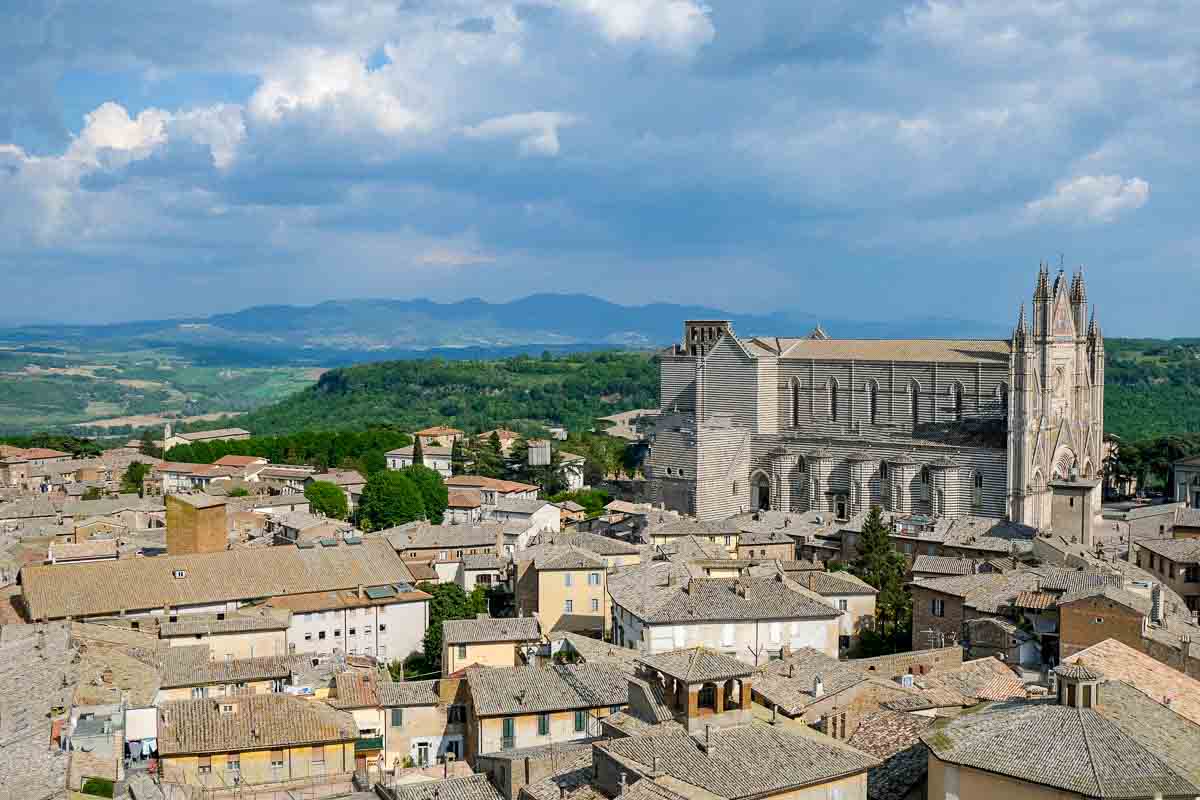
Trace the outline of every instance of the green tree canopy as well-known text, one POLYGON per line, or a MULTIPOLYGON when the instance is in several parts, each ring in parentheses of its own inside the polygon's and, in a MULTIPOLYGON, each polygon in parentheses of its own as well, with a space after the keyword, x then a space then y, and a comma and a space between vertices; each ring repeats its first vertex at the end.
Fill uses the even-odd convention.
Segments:
POLYGON ((883 639, 897 642, 911 630, 911 597, 904 585, 907 565, 903 556, 895 548, 890 538, 890 532, 882 517, 880 506, 872 506, 857 540, 857 556, 850 571, 879 591, 876 601, 876 634, 883 639))
POLYGON ((422 441, 420 437, 416 437, 412 449, 412 465, 424 465, 423 446, 422 441))
POLYGON ((121 491, 128 493, 141 493, 144 480, 151 471, 150 465, 139 461, 133 461, 128 466, 122 476, 121 483, 121 491))
POLYGON ((401 471, 415 483, 420 491, 427 520, 434 524, 442 524, 448 503, 448 491, 440 474, 435 470, 419 464, 415 464, 401 471))
POLYGON ((427 518, 421 491, 412 478, 400 471, 384 470, 371 475, 364 486, 360 510, 360 522, 367 524, 373 531, 427 518))
POLYGON ((309 500, 310 508, 313 512, 322 514, 332 519, 343 520, 347 518, 349 510, 345 492, 335 484, 327 481, 313 481, 306 486, 304 492, 305 497, 309 500))
POLYGON ((487 597, 482 586, 477 585, 471 594, 465 593, 461 587, 453 583, 435 585, 422 582, 416 587, 432 595, 429 612, 429 623, 423 641, 423 647, 426 664, 433 670, 440 670, 443 635, 442 624, 445 620, 462 619, 469 619, 488 611, 487 597))
POLYGON ((456 438, 452 445, 451 452, 451 470, 453 475, 461 475, 466 473, 468 456, 467 452, 467 448, 462 438, 456 438))

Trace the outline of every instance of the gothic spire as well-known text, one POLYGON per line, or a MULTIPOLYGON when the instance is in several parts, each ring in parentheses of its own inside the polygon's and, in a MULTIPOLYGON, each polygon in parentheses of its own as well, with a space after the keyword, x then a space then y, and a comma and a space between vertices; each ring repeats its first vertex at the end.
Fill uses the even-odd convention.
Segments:
POLYGON ((1082 265, 1079 268, 1072 281, 1071 292, 1071 299, 1073 303, 1081 305, 1086 304, 1086 289, 1082 265))
POLYGON ((1013 338, 1016 343, 1023 345, 1028 334, 1028 328, 1026 319, 1025 306, 1022 302, 1020 306, 1018 321, 1013 333, 1013 338))
POLYGON ((1091 311, 1091 317, 1088 329, 1088 334, 1089 338, 1096 339, 1100 338, 1101 334, 1099 325, 1096 318, 1095 307, 1093 304, 1091 311))
POLYGON ((1039 266, 1039 273, 1034 295, 1034 300, 1036 301, 1049 299, 1048 276, 1048 269, 1043 261, 1039 266))

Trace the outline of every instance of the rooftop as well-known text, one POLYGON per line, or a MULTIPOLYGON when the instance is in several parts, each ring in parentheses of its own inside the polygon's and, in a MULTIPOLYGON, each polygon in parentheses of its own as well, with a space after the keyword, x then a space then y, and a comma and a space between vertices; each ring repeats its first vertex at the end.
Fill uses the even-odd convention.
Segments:
POLYGON ((1200 726, 1200 681, 1114 639, 1108 639, 1074 654, 1063 661, 1065 665, 1085 662, 1088 669, 1099 673, 1111 681, 1124 681, 1155 701, 1166 705, 1174 712, 1200 726))
POLYGON ((472 619, 446 620, 443 624, 443 640, 449 645, 476 643, 538 641, 541 637, 539 623, 535 617, 500 618, 484 617, 472 619))
POLYGON ((628 703, 627 675, 610 667, 588 664, 545 667, 525 666, 506 668, 467 668, 467 678, 477 715, 483 717, 492 716, 529 714, 561 710, 622 706, 628 703))
POLYGON ((179 617, 177 622, 160 622, 160 637, 165 638, 180 636, 196 636, 264 631, 277 631, 286 630, 290 624, 290 612, 277 612, 242 610, 219 616, 215 614, 190 614, 179 617))
POLYGON ((753 672, 753 668, 738 659, 704 647, 696 647, 640 656, 639 663, 649 668, 690 684, 712 681, 721 681, 749 676, 753 672))
POLYGON ((1190 796, 1200 793, 1200 788, 1181 776, 1144 743, 1094 709, 1066 707, 1050 701, 1019 701, 999 703, 929 728, 921 738, 939 760, 1095 798, 1126 798, 1162 796, 1190 796))
POLYGON ((676 579, 671 570, 662 570, 658 564, 651 564, 648 569, 634 568, 609 576, 609 592, 614 602, 646 622, 655 623, 697 622, 707 620, 809 619, 838 617, 841 613, 821 597, 781 574, 771 577, 709 578, 676 579))
POLYGON ((235 436, 249 436, 250 432, 240 428, 224 428, 205 431, 186 433, 176 433, 175 436, 191 441, 201 441, 213 439, 227 438, 235 436))
POLYGON ((863 772, 878 763, 876 759, 824 737, 795 732, 783 726, 749 724, 735 727, 709 729, 707 746, 703 738, 680 733, 621 738, 598 743, 596 747, 649 773, 657 766, 659 772, 686 786, 693 786, 719 798, 747 798, 773 794, 825 783, 863 772))
POLYGON ((485 774, 473 774, 468 776, 406 784, 396 784, 386 790, 384 796, 400 800, 505 800, 485 774))
POLYGON ((158 748, 161 755, 201 754, 289 747, 355 740, 359 734, 353 716, 320 702, 285 694, 260 694, 214 699, 198 699, 165 702, 159 707, 158 748), (221 711, 223 707, 233 707, 232 711, 221 711))
POLYGON ((599 555, 606 556, 638 555, 640 551, 637 547, 624 541, 593 533, 579 532, 575 533, 562 533, 544 534, 540 538, 538 543, 571 546, 586 550, 599 555))
POLYGON ((369 540, 360 544, 317 548, 273 547, 257 549, 251 559, 238 550, 191 555, 164 556, 89 563, 46 566, 28 566, 20 571, 25 601, 32 619, 94 616, 240 600, 410 582, 412 576, 393 549, 384 540, 369 540))
POLYGON ((1138 549, 1147 551, 1177 563, 1200 563, 1200 539, 1185 538, 1181 539, 1142 539, 1137 542, 1138 549))
POLYGON ((858 727, 847 742, 851 746, 880 759, 884 762, 868 771, 868 797, 872 800, 905 800, 913 789, 925 778, 927 771, 928 750, 920 739, 920 734, 935 722, 933 718, 914 714, 885 710, 869 713, 860 719, 858 727))
POLYGON ((1011 342, 1007 340, 933 339, 832 339, 756 337, 739 341, 753 355, 778 357, 788 359, 842 360, 898 362, 974 364, 984 362, 1007 364, 1011 351, 1011 342))
POLYGON ((802 713, 806 707, 819 699, 814 693, 815 679, 820 676, 823 686, 823 697, 834 695, 869 680, 868 674, 844 661, 840 661, 812 648, 799 648, 786 658, 771 661, 759 669, 753 688, 754 692, 761 696, 771 705, 777 705, 787 714, 793 716, 802 713))
POLYGON ((474 475, 455 475, 445 480, 446 487, 463 488, 471 488, 492 490, 502 494, 514 493, 535 492, 539 490, 539 486, 519 482, 474 475))

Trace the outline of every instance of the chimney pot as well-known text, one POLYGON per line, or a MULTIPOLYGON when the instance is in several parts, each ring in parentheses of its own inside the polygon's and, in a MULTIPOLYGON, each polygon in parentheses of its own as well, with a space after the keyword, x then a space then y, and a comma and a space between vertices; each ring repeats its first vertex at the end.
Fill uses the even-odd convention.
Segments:
POLYGON ((822 677, 819 673, 814 676, 813 691, 814 698, 819 698, 824 696, 824 686, 822 677))

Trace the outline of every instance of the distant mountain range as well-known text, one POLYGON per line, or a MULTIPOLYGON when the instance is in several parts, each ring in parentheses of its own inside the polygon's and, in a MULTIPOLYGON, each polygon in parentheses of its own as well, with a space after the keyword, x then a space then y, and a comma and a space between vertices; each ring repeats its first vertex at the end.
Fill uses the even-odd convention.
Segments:
POLYGON ((630 307, 581 294, 538 294, 505 303, 491 303, 475 298, 447 304, 425 300, 363 299, 325 302, 310 306, 266 305, 205 317, 85 326, 31 326, 0 330, 0 340, 34 349, 47 346, 134 348, 170 348, 200 363, 337 365, 361 361, 431 356, 480 358, 549 349, 553 351, 657 347, 680 339, 684 319, 731 319, 740 335, 802 336, 819 322, 832 337, 843 338, 995 338, 1009 335, 1002 325, 975 321, 929 317, 890 321, 858 321, 822 317, 806 312, 783 312, 761 315, 737 314, 706 307, 661 303, 630 307))

